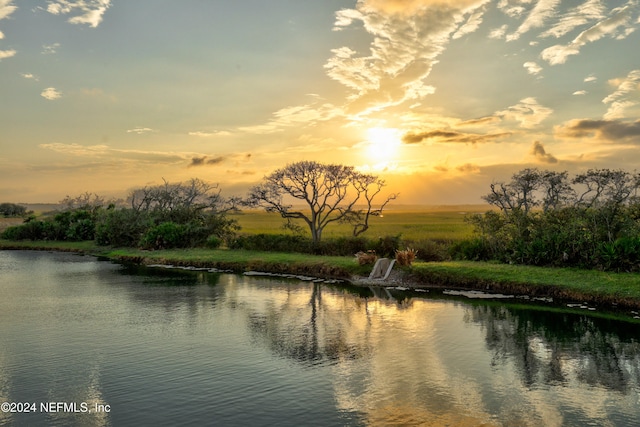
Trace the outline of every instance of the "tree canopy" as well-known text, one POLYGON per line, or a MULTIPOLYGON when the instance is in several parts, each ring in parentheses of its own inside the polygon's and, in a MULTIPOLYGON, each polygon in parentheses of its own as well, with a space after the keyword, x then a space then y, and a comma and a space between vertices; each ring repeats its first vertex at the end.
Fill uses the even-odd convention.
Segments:
POLYGON ((286 166, 273 172, 264 178, 261 184, 252 188, 249 193, 247 205, 264 207, 267 212, 276 212, 286 219, 291 226, 292 220, 300 219, 308 226, 314 243, 320 242, 324 228, 333 222, 345 222, 353 225, 353 235, 358 236, 369 229, 369 217, 380 215, 387 204, 398 196, 392 193, 375 209, 374 202, 386 184, 383 180, 374 175, 357 172, 354 167, 336 164, 324 164, 313 161, 300 161, 286 166), (293 207, 292 200, 299 200, 306 208, 293 207))

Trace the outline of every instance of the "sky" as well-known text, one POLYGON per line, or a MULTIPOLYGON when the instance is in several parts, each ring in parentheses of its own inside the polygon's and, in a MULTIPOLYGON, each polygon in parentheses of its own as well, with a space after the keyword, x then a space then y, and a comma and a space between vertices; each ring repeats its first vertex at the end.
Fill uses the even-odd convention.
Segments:
POLYGON ((301 160, 346 164, 386 180, 388 192, 401 193, 394 203, 439 205, 481 203, 492 182, 508 181, 511 175, 526 167, 581 173, 591 168, 637 169, 640 158, 640 0, 321 0, 0 0, 0 202, 51 203, 89 191, 107 198, 124 196, 134 188, 197 178, 219 184, 223 195, 242 195, 272 171, 301 160))

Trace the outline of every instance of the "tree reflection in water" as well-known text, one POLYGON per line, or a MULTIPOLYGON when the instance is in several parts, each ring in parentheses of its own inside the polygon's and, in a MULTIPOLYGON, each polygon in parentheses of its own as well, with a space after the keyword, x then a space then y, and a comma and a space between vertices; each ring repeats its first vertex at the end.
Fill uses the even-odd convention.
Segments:
POLYGON ((624 393, 630 392, 630 384, 640 384, 640 335, 636 325, 567 313, 551 315, 547 312, 534 310, 515 310, 502 306, 479 305, 467 307, 466 320, 480 325, 485 331, 485 340, 493 355, 492 365, 495 370, 509 361, 514 362, 525 386, 533 387, 537 384, 563 384, 570 380, 578 381, 590 386, 600 386, 624 393))
POLYGON ((558 313, 486 302, 470 304, 466 301, 416 298, 378 289, 364 296, 319 284, 280 285, 277 291, 266 280, 261 287, 254 282, 241 294, 227 294, 228 301, 245 313, 251 338, 255 344, 267 347, 274 354, 313 369, 316 364, 333 366, 333 386, 337 405, 344 410, 360 412, 368 424, 384 423, 431 425, 500 425, 507 421, 516 425, 560 425, 607 421, 611 415, 610 402, 626 396, 614 416, 630 419, 640 398, 639 385, 640 347, 634 325, 568 313, 558 313))

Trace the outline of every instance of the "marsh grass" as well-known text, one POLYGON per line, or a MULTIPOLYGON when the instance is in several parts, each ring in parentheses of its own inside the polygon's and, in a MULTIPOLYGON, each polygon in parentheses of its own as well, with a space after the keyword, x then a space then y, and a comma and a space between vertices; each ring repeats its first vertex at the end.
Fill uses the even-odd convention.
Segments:
MULTIPOLYGON (((464 221, 465 214, 472 212, 484 212, 490 208, 484 206, 474 206, 447 207, 449 208, 417 210, 417 208, 398 209, 385 211, 382 217, 370 217, 370 228, 363 236, 370 239, 376 239, 380 237, 401 235, 403 239, 409 240, 414 242, 427 240, 442 241, 459 241, 471 237, 473 233, 473 227, 464 221)), ((255 210, 248 210, 241 213, 230 215, 230 218, 237 220, 241 227, 240 234, 273 234, 289 232, 283 228, 284 220, 276 214, 255 210)), ((346 224, 332 224, 326 228, 322 236, 326 238, 351 236, 351 227, 346 224)), ((304 232, 308 232, 304 223, 298 221, 297 225, 301 226, 304 232)))

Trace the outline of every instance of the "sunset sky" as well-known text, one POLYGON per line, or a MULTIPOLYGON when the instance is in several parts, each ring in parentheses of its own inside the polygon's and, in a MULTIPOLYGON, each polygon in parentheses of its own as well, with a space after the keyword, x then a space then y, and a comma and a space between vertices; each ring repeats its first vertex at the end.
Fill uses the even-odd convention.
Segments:
POLYGON ((195 177, 220 184, 224 195, 241 195, 268 173, 293 161, 310 160, 348 164, 386 179, 389 192, 400 192, 399 204, 447 204, 480 203, 491 182, 505 180, 524 167, 580 172, 590 168, 637 169, 640 161, 640 12, 639 0, 493 0, 49 0, 0 0, 0 202, 53 202, 88 191, 107 197, 124 197, 132 188, 195 177))

